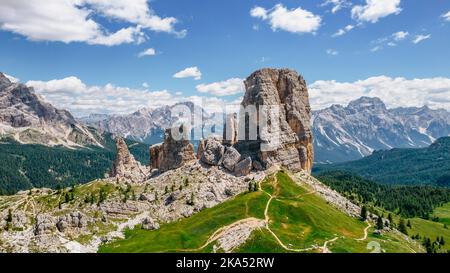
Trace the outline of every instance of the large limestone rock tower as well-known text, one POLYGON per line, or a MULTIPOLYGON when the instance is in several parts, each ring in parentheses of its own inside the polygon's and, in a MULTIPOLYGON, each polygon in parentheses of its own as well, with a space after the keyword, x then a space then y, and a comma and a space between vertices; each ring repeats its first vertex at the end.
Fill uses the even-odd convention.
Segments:
POLYGON ((274 149, 268 151, 262 148, 264 144, 273 144, 271 139, 263 136, 258 131, 256 140, 249 139, 248 131, 252 121, 242 111, 239 118, 239 124, 246 124, 239 127, 240 134, 245 133, 246 139, 243 141, 241 136, 239 142, 234 146, 243 154, 247 154, 260 161, 267 167, 277 164, 287 168, 293 171, 305 170, 310 172, 313 164, 313 152, 311 122, 311 111, 307 87, 305 80, 297 72, 287 69, 262 69, 255 72, 245 80, 246 92, 241 105, 245 107, 255 104, 258 114, 263 105, 270 106, 278 106, 280 110, 278 117, 275 121, 269 114, 268 119, 268 124, 279 125, 270 129, 272 134, 277 132, 280 136, 274 149), (240 132, 244 126, 246 132, 240 132))

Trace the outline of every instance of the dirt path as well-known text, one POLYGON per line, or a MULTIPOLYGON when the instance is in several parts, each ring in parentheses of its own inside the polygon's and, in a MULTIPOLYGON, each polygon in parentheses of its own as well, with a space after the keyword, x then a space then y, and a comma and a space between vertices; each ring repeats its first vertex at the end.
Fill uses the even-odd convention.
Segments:
POLYGON ((364 236, 362 238, 356 239, 354 240, 359 241, 363 241, 367 239, 368 235, 368 231, 371 226, 371 224, 370 223, 366 223, 369 225, 364 229, 364 236))
POLYGON ((231 229, 237 226, 242 225, 248 225, 252 227, 258 227, 260 222, 263 220, 255 218, 252 217, 248 218, 242 219, 231 224, 220 228, 213 233, 202 246, 192 249, 173 249, 169 251, 190 252, 197 252, 202 250, 212 243, 220 238, 225 234, 231 229))
MULTIPOLYGON (((281 247, 288 251, 297 252, 302 252, 311 251, 316 249, 319 247, 314 247, 314 246, 309 248, 297 249, 291 248, 285 245, 279 238, 271 229, 269 225, 270 225, 270 217, 268 213, 270 205, 272 201, 275 197, 262 189, 261 185, 261 181, 260 183, 259 190, 263 191, 266 194, 270 197, 266 205, 264 214, 265 220, 265 224, 266 228, 272 235, 281 247)), ((276 175, 275 176, 276 186, 278 182, 276 175)), ((275 193, 279 192, 279 189, 277 188, 275 193)))
POLYGON ((336 241, 340 238, 338 237, 336 237, 332 239, 325 242, 323 246, 321 248, 321 253, 332 253, 328 248, 328 244, 336 241))

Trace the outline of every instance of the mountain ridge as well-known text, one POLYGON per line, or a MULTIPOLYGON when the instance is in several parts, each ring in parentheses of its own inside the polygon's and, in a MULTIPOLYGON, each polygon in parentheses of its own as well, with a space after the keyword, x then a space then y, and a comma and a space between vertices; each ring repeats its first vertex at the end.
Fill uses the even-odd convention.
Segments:
POLYGON ((57 109, 33 91, 34 89, 23 84, 19 83, 13 83, 2 73, 0 73, 0 136, 12 138, 21 143, 28 144, 41 144, 49 146, 55 146, 62 145, 68 147, 79 147, 92 145, 101 147, 101 136, 94 130, 76 121, 74 117, 66 110, 57 109))
POLYGON ((450 112, 443 109, 434 110, 427 107, 409 107, 388 109, 384 103, 378 98, 362 97, 351 102, 347 106, 337 105, 313 112, 314 145, 316 153, 315 163, 327 163, 348 161, 355 160, 370 155, 373 151, 394 148, 415 148, 426 147, 440 137, 450 136, 450 112))

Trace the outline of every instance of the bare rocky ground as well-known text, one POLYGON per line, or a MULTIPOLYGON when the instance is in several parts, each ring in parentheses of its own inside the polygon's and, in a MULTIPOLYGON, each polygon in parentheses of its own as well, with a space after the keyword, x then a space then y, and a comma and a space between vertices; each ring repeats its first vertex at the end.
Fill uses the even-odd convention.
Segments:
POLYGON ((361 212, 361 208, 355 204, 351 202, 346 198, 337 192, 333 190, 316 179, 304 171, 300 171, 294 175, 296 181, 300 181, 305 184, 312 188, 312 190, 320 196, 325 200, 338 209, 346 213, 350 216, 355 217, 359 217, 361 212))
MULTIPOLYGON (((172 222, 223 202, 247 190, 250 181, 264 179, 264 172, 254 172, 247 176, 237 177, 221 167, 203 165, 197 161, 193 161, 178 169, 166 172, 141 183, 128 183, 116 178, 95 181, 88 184, 65 190, 36 189, 19 193, 13 196, 0 196, 0 252, 96 252, 100 244, 119 238, 123 238, 123 231, 128 228, 138 227, 150 230, 159 228, 160 223, 172 222)), ((223 241, 224 249, 233 248, 233 243, 223 241)))

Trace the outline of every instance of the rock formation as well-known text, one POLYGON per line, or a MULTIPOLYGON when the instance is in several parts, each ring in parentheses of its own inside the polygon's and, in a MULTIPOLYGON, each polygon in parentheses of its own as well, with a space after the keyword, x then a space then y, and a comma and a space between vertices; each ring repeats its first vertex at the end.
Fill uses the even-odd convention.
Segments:
POLYGON ((149 174, 149 170, 138 162, 129 151, 126 142, 121 138, 117 138, 116 142, 116 146, 117 152, 116 158, 113 164, 110 176, 120 179, 124 179, 128 181, 137 183, 145 181, 149 174))
POLYGON ((244 141, 241 135, 239 141, 235 146, 243 156, 251 156, 253 160, 259 160, 266 167, 276 164, 280 165, 294 171, 305 170, 310 172, 313 164, 313 153, 311 123, 311 114, 307 86, 305 80, 294 71, 287 69, 263 69, 255 72, 245 80, 246 92, 242 103, 242 107, 255 106, 259 114, 262 105, 269 106, 280 106, 279 120, 273 120, 273 116, 268 116, 268 124, 279 124, 279 127, 275 126, 269 126, 269 133, 279 135, 279 139, 278 143, 274 143, 271 137, 267 138, 258 130, 256 140, 248 138, 248 131, 251 125, 249 118, 241 113, 239 124, 244 123, 246 131, 241 133, 247 134, 244 141), (263 145, 272 145, 273 149, 262 149, 263 145))
POLYGON ((176 169, 186 164, 186 163, 196 159, 194 148, 193 144, 189 141, 188 135, 190 131, 186 126, 179 127, 179 131, 181 138, 180 140, 176 140, 172 135, 172 129, 167 129, 165 132, 164 142, 160 144, 154 145, 150 148, 150 156, 151 160, 150 165, 152 169, 158 169, 161 173, 169 170, 176 169))
POLYGON ((252 161, 251 157, 247 157, 235 165, 234 170, 234 174, 239 177, 240 176, 246 176, 250 174, 253 167, 252 161))
POLYGON ((208 165, 217 166, 222 164, 225 148, 222 144, 220 140, 214 137, 209 137, 211 138, 208 138, 204 145, 205 145, 203 152, 201 156, 201 160, 208 165))
POLYGON ((230 146, 235 144, 238 140, 238 125, 237 116, 234 112, 233 114, 227 115, 225 119, 224 125, 223 136, 223 143, 226 145, 230 146))
POLYGON ((223 158, 223 164, 225 168, 232 172, 233 172, 237 163, 239 163, 240 159, 241 159, 241 155, 235 148, 231 147, 227 147, 223 158))

